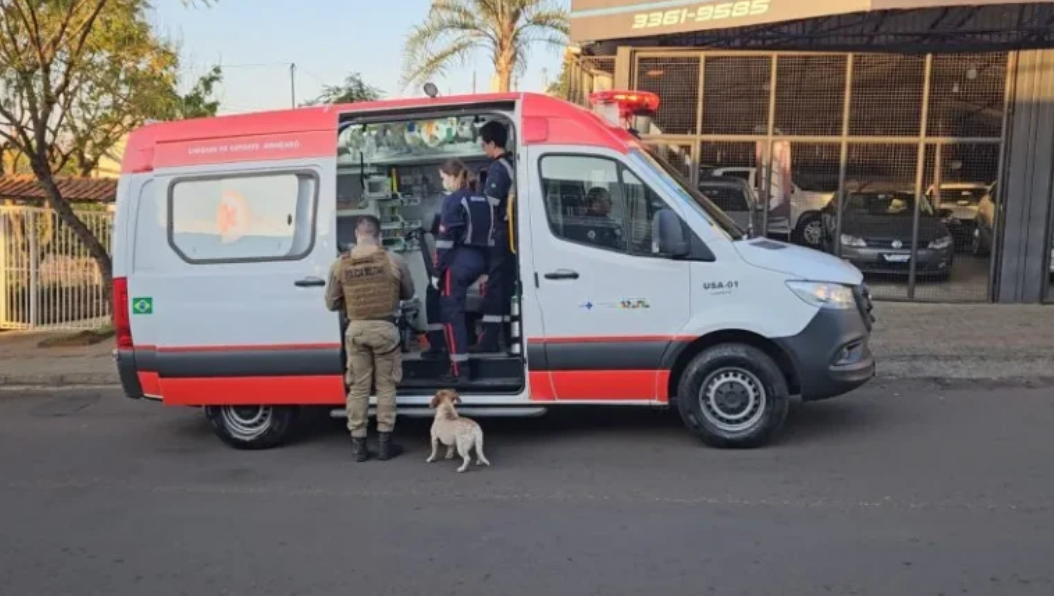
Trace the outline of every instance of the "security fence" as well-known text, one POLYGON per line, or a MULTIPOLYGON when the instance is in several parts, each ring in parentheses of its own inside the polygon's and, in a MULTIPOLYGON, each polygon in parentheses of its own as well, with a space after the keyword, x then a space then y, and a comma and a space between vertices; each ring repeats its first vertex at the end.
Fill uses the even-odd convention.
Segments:
POLYGON ((582 56, 577 59, 566 63, 559 83, 561 96, 581 105, 587 105, 589 93, 612 89, 615 65, 615 57, 602 57, 582 56))
POLYGON ((705 192, 712 176, 737 176, 749 181, 761 205, 766 233, 841 256, 863 270, 876 298, 945 301, 985 301, 991 298, 999 208, 997 187, 1011 56, 1005 53, 919 55, 668 50, 634 52, 629 75, 632 88, 657 93, 662 103, 650 126, 641 130, 643 139, 705 192))
MULTIPOLYGON (((109 320, 110 310, 101 276, 93 258, 74 234, 51 209, 21 206, 0 206, 0 329, 94 329, 109 320)), ((112 214, 104 210, 77 211, 78 216, 105 246, 109 246, 112 229, 112 214)))

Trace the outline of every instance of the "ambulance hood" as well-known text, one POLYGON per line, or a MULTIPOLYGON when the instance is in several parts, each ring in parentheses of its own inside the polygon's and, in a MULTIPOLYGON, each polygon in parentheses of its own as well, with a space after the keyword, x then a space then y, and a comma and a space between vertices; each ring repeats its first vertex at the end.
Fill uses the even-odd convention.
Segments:
POLYGON ((768 239, 760 238, 735 242, 732 244, 745 262, 753 266, 789 275, 803 280, 854 285, 860 284, 863 280, 863 275, 856 267, 832 255, 816 250, 768 239))

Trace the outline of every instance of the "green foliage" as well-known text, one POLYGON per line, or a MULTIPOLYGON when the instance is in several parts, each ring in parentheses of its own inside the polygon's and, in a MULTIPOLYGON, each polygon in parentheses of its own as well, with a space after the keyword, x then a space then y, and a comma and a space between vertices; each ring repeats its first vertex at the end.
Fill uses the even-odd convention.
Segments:
POLYGON ((554 47, 566 46, 569 29, 569 17, 567 11, 546 0, 434 0, 426 20, 412 30, 406 41, 404 51, 405 64, 403 82, 404 87, 414 83, 422 83, 445 72, 452 66, 465 63, 476 51, 484 51, 491 58, 498 80, 498 91, 510 91, 513 78, 523 73, 531 49, 538 44, 554 47))
MULTIPOLYGON (((69 172, 88 174, 133 129, 147 120, 181 117, 191 110, 196 114, 216 112, 211 94, 221 75, 215 68, 185 97, 178 94, 178 54, 173 44, 157 36, 149 24, 149 0, 0 0, 0 150, 13 158, 15 167, 26 162, 46 195, 48 203, 94 257, 105 280, 110 278, 111 264, 106 247, 81 220, 61 195, 53 176, 69 172)), ((182 0, 184 4, 203 3, 199 0, 182 0)))
POLYGON ((562 63, 560 72, 556 80, 550 83, 545 92, 549 95, 568 100, 570 92, 570 84, 569 61, 565 59, 562 63))
POLYGON ((220 102, 214 96, 216 88, 223 80, 222 69, 218 66, 214 66, 204 75, 200 78, 187 94, 180 97, 176 95, 175 117, 180 119, 205 117, 211 117, 217 114, 220 102))
POLYGON ((364 82, 359 73, 355 72, 348 75, 340 85, 330 86, 323 86, 322 91, 318 97, 305 103, 306 106, 354 103, 381 100, 384 96, 383 91, 364 82))

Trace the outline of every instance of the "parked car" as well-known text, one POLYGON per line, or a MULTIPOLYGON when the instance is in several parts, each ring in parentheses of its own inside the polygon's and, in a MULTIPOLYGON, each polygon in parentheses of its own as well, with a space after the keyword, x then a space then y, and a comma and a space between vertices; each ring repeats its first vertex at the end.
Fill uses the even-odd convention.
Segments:
MULTIPOLYGON (((972 254, 979 257, 985 257, 990 255, 993 243, 996 211, 998 195, 997 196, 998 187, 997 183, 993 183, 978 203, 976 223, 972 236, 970 247, 972 254)), ((1054 237, 1052 237, 1050 259, 1048 266, 1048 272, 1051 278, 1054 278, 1054 237)))
MULTIPOLYGON (((835 192, 819 192, 803 190, 792 181, 791 194, 791 216, 788 222, 769 221, 769 232, 779 234, 789 234, 793 241, 812 248, 822 248, 823 230, 820 213, 836 194, 835 192)), ((756 190, 760 188, 757 180, 755 167, 720 167, 708 170, 710 176, 735 177, 745 180, 751 188, 756 190)), ((779 192, 774 185, 773 192, 779 192)))
MULTIPOLYGON (((840 235, 837 231, 837 201, 832 201, 822 210, 825 249, 835 255, 840 244, 840 256, 865 273, 908 273, 913 255, 912 237, 915 196, 913 192, 900 190, 864 190, 848 192, 844 203, 840 235)), ((917 274, 945 279, 950 276, 954 259, 954 243, 951 233, 932 204, 924 196, 920 208, 918 248, 914 253, 917 274)))
POLYGON ((945 218, 945 222, 952 234, 957 249, 961 250, 971 246, 976 228, 980 201, 988 194, 991 184, 972 182, 957 182, 953 183, 941 183, 939 194, 933 184, 927 189, 926 196, 937 209, 950 209, 950 214, 945 218))
POLYGON ((747 182, 739 178, 715 176, 700 179, 698 185, 699 191, 724 212, 752 237, 760 234, 762 227, 762 211, 757 195, 747 182))

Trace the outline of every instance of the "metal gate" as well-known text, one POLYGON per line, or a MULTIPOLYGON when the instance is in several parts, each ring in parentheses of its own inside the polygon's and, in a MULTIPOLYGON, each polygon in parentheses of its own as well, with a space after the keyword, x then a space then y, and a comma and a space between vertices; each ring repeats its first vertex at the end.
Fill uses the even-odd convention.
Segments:
POLYGON ((714 175, 743 177, 753 182, 765 210, 765 226, 769 234, 788 234, 791 240, 839 255, 862 269, 877 298, 948 301, 988 301, 992 295, 999 193, 993 186, 999 175, 1011 56, 1006 53, 920 55, 672 50, 634 52, 629 72, 633 88, 658 93, 663 103, 644 139, 695 183, 714 175))
MULTIPOLYGON (((0 329, 94 329, 110 320, 110 306, 105 297, 103 281, 93 257, 52 209, 18 206, 0 206, 0 329)), ((105 246, 110 246, 112 214, 104 210, 82 210, 75 213, 105 246)))

